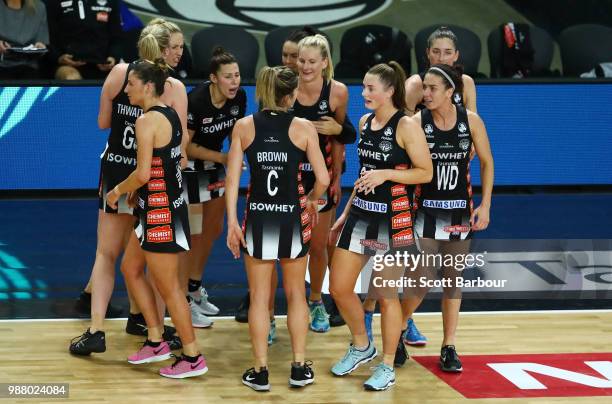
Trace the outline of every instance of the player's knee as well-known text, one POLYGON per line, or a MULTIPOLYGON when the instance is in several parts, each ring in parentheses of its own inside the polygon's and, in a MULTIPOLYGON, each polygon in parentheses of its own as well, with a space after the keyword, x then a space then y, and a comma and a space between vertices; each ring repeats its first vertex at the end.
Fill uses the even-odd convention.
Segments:
POLYGON ((327 256, 327 245, 326 240, 318 240, 312 239, 309 252, 312 259, 313 255, 316 258, 326 258, 327 256))

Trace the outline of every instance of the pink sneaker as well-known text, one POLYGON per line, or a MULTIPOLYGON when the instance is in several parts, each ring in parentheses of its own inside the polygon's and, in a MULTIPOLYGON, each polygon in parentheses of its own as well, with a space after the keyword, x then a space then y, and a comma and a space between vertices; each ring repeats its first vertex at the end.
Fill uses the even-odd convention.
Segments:
POLYGON ((140 364, 157 362, 169 359, 171 355, 171 351, 166 341, 162 341, 158 347, 154 347, 150 345, 150 341, 146 340, 142 347, 139 351, 132 355, 128 357, 128 362, 132 364, 140 364))
POLYGON ((181 356, 176 357, 175 363, 170 366, 160 369, 159 374, 165 377, 179 379, 198 376, 205 374, 208 370, 206 361, 203 355, 200 354, 196 362, 194 364, 187 361, 181 356))

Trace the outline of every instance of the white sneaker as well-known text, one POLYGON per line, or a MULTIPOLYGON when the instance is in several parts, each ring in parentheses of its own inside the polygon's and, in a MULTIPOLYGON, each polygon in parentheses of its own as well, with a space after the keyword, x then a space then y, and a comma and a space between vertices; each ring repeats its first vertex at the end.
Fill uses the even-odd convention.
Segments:
POLYGON ((220 311, 218 307, 211 303, 208 299, 208 295, 205 288, 201 287, 194 292, 189 292, 189 295, 195 302, 200 308, 201 313, 208 316, 212 316, 217 315, 220 311))
POLYGON ((202 312, 200 306, 197 305, 193 299, 191 299, 189 304, 191 312, 192 326, 198 328, 207 328, 213 326, 213 321, 204 314, 202 312))

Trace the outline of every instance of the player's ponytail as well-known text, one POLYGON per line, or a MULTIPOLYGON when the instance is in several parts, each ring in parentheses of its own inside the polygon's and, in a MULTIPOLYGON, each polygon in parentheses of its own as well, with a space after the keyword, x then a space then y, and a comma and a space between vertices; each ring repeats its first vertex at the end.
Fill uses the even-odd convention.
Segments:
POLYGON ((392 62, 378 64, 369 69, 368 74, 377 76, 386 88, 393 87, 394 91, 392 97, 392 102, 395 108, 399 110, 406 110, 405 89, 404 85, 406 78, 406 76, 403 68, 396 61, 390 61, 392 62))
POLYGON ((140 59, 154 60, 162 56, 159 43, 156 35, 152 32, 150 32, 155 30, 149 30, 149 32, 145 32, 146 28, 141 34, 138 43, 138 51, 140 59))
POLYGON ((158 97, 163 94, 166 81, 169 75, 170 68, 163 58, 158 58, 153 61, 146 60, 142 60, 135 64, 132 70, 133 73, 145 83, 154 83, 155 95, 158 97))
POLYGON ((270 67, 264 66, 259 73, 256 84, 256 97, 260 103, 263 109, 267 109, 276 110, 283 109, 288 106, 281 105, 284 97, 291 95, 298 85, 298 78, 297 74, 287 67, 283 66, 270 67))
POLYGON ((173 23, 160 18, 155 18, 143 29, 139 38, 138 45, 139 56, 141 59, 154 60, 161 57, 164 50, 170 47, 170 38, 172 34, 178 33, 182 33, 179 27, 173 23))

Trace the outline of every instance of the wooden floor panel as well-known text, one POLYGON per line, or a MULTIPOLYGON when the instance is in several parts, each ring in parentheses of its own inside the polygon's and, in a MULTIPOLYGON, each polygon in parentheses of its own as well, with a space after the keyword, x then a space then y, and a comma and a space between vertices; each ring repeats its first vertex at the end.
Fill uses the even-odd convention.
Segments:
MULTIPOLYGON (((67 351, 69 339, 80 334, 88 324, 84 321, 1 322, 0 327, 0 381, 27 383, 70 383, 70 402, 94 403, 151 401, 160 403, 211 402, 242 402, 254 400, 258 402, 333 403, 375 402, 380 403, 450 403, 470 402, 412 359, 396 371, 397 385, 385 392, 365 392, 361 385, 370 373, 368 363, 348 377, 334 378, 328 370, 345 352, 349 339, 348 327, 333 328, 329 334, 309 333, 307 358, 314 362, 316 383, 302 390, 288 389, 287 382, 291 354, 285 318, 277 320, 278 340, 270 349, 270 382, 273 389, 268 393, 257 393, 242 385, 240 379, 242 372, 252 364, 247 325, 228 319, 218 319, 212 329, 196 331, 199 343, 208 361, 209 373, 202 377, 184 380, 166 379, 156 375, 161 363, 136 366, 127 364, 126 357, 139 348, 144 338, 124 334, 125 320, 107 321, 107 352, 86 358, 73 357, 67 351)), ((477 354, 557 353, 572 352, 609 352, 612 339, 612 313, 562 313, 462 315, 456 346, 460 355, 477 354)), ((419 329, 430 338, 426 348, 410 348, 410 355, 438 355, 441 341, 441 317, 437 315, 416 316, 419 329)), ((610 397, 586 397, 582 398, 528 399, 478 399, 478 403, 609 402, 610 397)), ((374 321, 376 344, 380 348, 379 316, 374 321)), ((44 401, 24 399, 15 402, 31 403, 44 401)))

